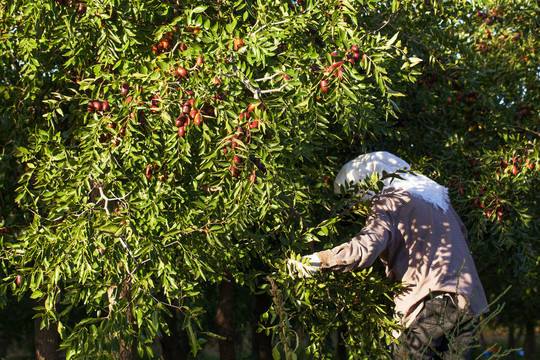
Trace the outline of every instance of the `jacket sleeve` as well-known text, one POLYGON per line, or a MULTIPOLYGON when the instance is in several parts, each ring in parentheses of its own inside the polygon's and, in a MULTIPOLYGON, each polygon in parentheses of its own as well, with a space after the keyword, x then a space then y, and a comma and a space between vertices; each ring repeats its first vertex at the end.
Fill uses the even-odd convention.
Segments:
POLYGON ((382 253, 397 232, 393 226, 390 214, 380 206, 374 205, 374 211, 368 219, 365 226, 358 235, 354 237, 348 242, 331 249, 316 253, 321 261, 321 268, 337 271, 347 271, 366 268, 372 265, 377 257, 382 253))

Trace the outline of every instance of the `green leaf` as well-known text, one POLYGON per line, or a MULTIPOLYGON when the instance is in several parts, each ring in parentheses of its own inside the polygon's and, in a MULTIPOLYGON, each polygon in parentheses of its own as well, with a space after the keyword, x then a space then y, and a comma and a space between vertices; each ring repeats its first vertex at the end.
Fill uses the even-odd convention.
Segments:
POLYGON ((195 7, 192 11, 192 14, 201 13, 205 11, 208 7, 209 6, 199 6, 195 7))
POLYGON ((279 353, 278 345, 276 345, 272 350, 272 356, 273 360, 280 360, 281 358, 280 351, 279 353))

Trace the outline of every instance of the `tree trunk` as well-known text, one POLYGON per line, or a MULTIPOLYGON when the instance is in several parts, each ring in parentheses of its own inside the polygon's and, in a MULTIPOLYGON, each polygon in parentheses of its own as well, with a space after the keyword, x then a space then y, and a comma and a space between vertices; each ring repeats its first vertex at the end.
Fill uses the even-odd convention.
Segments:
POLYGON ((226 338, 225 340, 219 340, 219 344, 220 360, 235 360, 236 358, 234 336, 233 318, 234 300, 234 285, 231 281, 223 280, 219 285, 219 302, 216 314, 216 325, 218 334, 226 338))
POLYGON ((162 349, 162 355, 164 360, 186 360, 189 352, 188 346, 189 342, 186 331, 180 330, 178 324, 182 321, 178 319, 178 311, 174 309, 173 315, 166 320, 168 326, 170 331, 170 335, 163 336, 160 340, 161 345, 162 349))
MULTIPOLYGON (((124 299, 128 304, 125 311, 128 326, 133 327, 135 326, 135 319, 131 310, 131 300, 132 302, 131 291, 132 289, 130 280, 126 280, 122 285, 122 288, 120 292, 120 299, 124 299)), ((135 341, 131 342, 131 343, 124 338, 121 337, 119 340, 120 346, 120 350, 117 357, 120 360, 133 360, 135 356, 136 352, 136 345, 135 341)))
MULTIPOLYGON (((58 335, 56 327, 52 324, 47 328, 41 329, 41 317, 37 316, 34 320, 34 332, 35 354, 35 360, 49 360, 58 359, 58 335)), ((45 299, 38 301, 38 306, 44 306, 45 302, 45 299)))
MULTIPOLYGON (((264 332, 257 332, 258 325, 261 320, 261 315, 269 309, 272 301, 270 297, 265 293, 253 296, 253 305, 251 326, 252 338, 252 354, 255 359, 260 360, 268 360, 272 359, 272 346, 271 337, 264 332)), ((269 325, 264 323, 263 323, 263 325, 269 325)))
POLYGON ((345 325, 340 325, 337 331, 337 356, 339 360, 346 360, 347 358, 347 350, 344 343, 342 336, 347 332, 347 326, 345 325))
POLYGON ((525 336, 524 351, 524 355, 525 359, 530 360, 538 359, 535 356, 535 323, 533 322, 528 322, 525 326, 526 331, 525 336))
POLYGON ((508 344, 508 348, 511 349, 515 348, 516 343, 515 338, 515 329, 513 325, 510 325, 508 329, 508 341, 507 339, 508 344))

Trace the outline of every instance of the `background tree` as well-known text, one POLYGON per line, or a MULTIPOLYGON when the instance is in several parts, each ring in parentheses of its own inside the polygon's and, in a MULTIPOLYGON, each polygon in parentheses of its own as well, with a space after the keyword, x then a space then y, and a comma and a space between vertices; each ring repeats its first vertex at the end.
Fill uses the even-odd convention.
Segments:
MULTIPOLYGON (((233 290, 250 293, 266 292, 273 297, 272 308, 263 318, 263 333, 274 334, 273 350, 291 358, 301 353, 329 357, 326 338, 340 328, 345 348, 358 357, 385 357, 393 328, 390 295, 399 289, 376 270, 300 281, 286 276, 284 258, 338 244, 360 230, 368 204, 360 204, 352 214, 345 201, 334 196, 332 180, 342 164, 362 152, 385 149, 405 158, 421 172, 451 186, 451 198, 470 229, 470 243, 489 294, 495 297, 517 278, 507 305, 511 310, 518 293, 531 309, 527 321, 537 323, 533 310, 538 274, 538 153, 538 93, 535 89, 538 73, 537 48, 537 1, 489 3, 486 8, 459 1, 394 1, 387 5, 374 1, 240 2, 26 1, 9 1, 2 5, 2 125, 9 137, 1 164, 6 188, 4 224, 15 230, 2 236, 3 290, 41 301, 42 325, 56 328, 68 357, 153 357, 152 342, 178 332, 185 334, 195 355, 210 336, 233 342, 235 336, 208 321, 232 302, 233 290), (297 329, 303 329, 311 344, 298 348, 297 329)), ((514 316, 500 319, 505 325, 524 324, 514 316)))
POLYGON ((474 9, 467 6, 450 7, 443 3, 436 2, 419 9, 423 16, 412 16, 407 24, 398 25, 403 34, 414 34, 405 26, 424 27, 430 30, 421 38, 411 35, 407 37, 406 45, 424 59, 422 73, 415 86, 409 86, 398 124, 408 135, 408 141, 414 146, 409 154, 414 153, 440 182, 448 184, 456 207, 469 229, 472 250, 484 284, 492 300, 512 286, 503 300, 506 304, 504 313, 498 317, 498 323, 509 327, 528 328, 530 341, 525 345, 526 358, 534 358, 534 326, 529 324, 538 324, 538 271, 540 252, 537 234, 539 223, 538 205, 539 115, 538 69, 538 2, 496 1, 474 9))

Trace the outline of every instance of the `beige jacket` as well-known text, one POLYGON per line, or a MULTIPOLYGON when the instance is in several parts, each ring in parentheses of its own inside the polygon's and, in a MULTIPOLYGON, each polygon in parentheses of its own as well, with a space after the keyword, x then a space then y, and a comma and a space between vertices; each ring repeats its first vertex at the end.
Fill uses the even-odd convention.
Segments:
POLYGON ((420 309, 421 300, 434 291, 458 293, 458 304, 461 309, 466 309, 473 315, 488 311, 488 304, 467 243, 467 233, 465 227, 453 208, 449 206, 446 212, 419 197, 413 195, 406 191, 387 188, 372 199, 373 211, 362 231, 348 242, 334 248, 317 253, 321 261, 323 269, 346 271, 370 267, 378 256, 386 267, 387 277, 407 284, 407 290, 394 298, 396 315, 401 318, 404 325, 410 325, 420 309))

